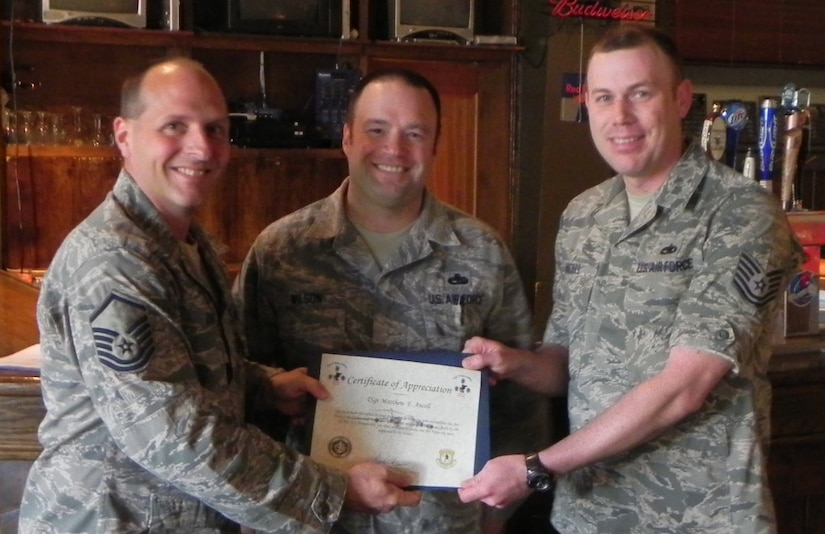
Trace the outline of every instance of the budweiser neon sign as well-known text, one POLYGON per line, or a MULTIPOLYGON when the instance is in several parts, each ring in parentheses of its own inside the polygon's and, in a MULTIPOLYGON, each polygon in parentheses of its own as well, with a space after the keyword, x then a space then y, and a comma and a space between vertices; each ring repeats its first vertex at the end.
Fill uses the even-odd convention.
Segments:
POLYGON ((619 7, 606 6, 598 2, 587 4, 580 4, 579 0, 549 0, 550 5, 553 6, 551 16, 562 18, 579 17, 639 22, 652 22, 655 16, 653 12, 644 8, 639 8, 632 5, 627 5, 619 7))

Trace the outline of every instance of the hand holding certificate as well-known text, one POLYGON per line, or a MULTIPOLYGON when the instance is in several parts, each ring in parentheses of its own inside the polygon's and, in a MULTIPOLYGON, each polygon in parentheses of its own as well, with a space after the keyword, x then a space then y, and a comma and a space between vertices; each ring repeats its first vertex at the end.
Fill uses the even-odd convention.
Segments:
POLYGON ((365 461, 380 462, 414 474, 414 486, 429 488, 456 488, 481 468, 489 457, 489 392, 485 373, 461 368, 462 353, 441 353, 322 354, 318 368, 312 370, 331 394, 329 399, 316 402, 310 435, 310 456, 319 462, 346 470, 354 464, 365 461))

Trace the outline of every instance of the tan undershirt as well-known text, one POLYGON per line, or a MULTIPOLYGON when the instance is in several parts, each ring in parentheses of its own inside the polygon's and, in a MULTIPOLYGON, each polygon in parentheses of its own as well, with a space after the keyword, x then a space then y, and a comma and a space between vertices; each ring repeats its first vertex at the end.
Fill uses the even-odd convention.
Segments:
POLYGON ((628 206, 629 204, 630 221, 633 221, 638 214, 650 201, 654 194, 655 193, 651 193, 638 195, 627 192, 628 206))
POLYGON ((376 232, 367 229, 354 222, 352 223, 366 242, 376 261, 382 269, 386 266, 392 256, 398 249, 409 232, 414 221, 405 227, 395 232, 384 233, 376 232))

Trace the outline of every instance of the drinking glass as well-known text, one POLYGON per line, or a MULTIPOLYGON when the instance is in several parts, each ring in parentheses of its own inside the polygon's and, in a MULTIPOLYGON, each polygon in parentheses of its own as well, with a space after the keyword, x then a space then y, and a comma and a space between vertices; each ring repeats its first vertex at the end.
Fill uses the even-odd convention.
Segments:
POLYGON ((42 110, 34 112, 35 121, 32 133, 31 144, 37 144, 42 145, 51 144, 50 126, 47 117, 47 112, 42 110))
POLYGON ((61 123, 61 114, 54 112, 47 112, 45 118, 47 126, 47 143, 54 145, 62 144, 65 141, 61 123))
POLYGON ((13 110, 4 107, 2 117, 5 140, 9 144, 14 144, 17 142, 16 129, 16 117, 13 110))
POLYGON ((34 136, 34 126, 35 116, 33 112, 29 110, 21 110, 17 112, 16 123, 16 136, 18 144, 31 144, 34 136))
POLYGON ((66 119, 66 142, 71 145, 80 146, 85 144, 87 140, 84 115, 84 111, 82 107, 78 106, 72 106, 69 109, 66 119))
POLYGON ((107 119, 105 115, 98 113, 92 114, 92 132, 90 137, 90 141, 93 146, 108 146, 112 145, 111 136, 107 119))

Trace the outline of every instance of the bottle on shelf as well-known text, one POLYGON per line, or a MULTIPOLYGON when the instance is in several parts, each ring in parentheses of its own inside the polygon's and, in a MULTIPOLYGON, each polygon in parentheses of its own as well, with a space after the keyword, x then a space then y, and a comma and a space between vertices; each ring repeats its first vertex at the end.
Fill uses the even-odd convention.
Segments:
POLYGON ((742 174, 751 180, 756 181, 756 158, 755 153, 752 147, 748 147, 746 155, 743 163, 742 174))

